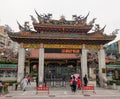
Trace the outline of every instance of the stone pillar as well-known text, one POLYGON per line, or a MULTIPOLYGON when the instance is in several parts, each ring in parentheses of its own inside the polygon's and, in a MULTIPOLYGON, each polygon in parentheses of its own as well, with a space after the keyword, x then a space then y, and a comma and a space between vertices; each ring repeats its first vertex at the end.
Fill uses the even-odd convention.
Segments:
POLYGON ((18 67, 17 78, 17 82, 20 82, 24 76, 24 71, 25 65, 24 67, 25 63, 25 49, 23 47, 23 43, 21 43, 20 46, 19 50, 18 63, 18 67))
POLYGON ((100 51, 98 52, 99 66, 99 72, 100 86, 103 87, 104 87, 104 81, 106 78, 106 73, 104 73, 103 74, 102 69, 106 69, 105 58, 105 52, 102 45, 101 46, 100 51))
POLYGON ((76 73, 79 74, 80 72, 80 65, 78 61, 76 62, 77 64, 76 69, 76 73))
POLYGON ((26 66, 25 69, 26 67, 26 73, 30 74, 30 66, 26 66))
POLYGON ((82 80, 85 75, 86 74, 88 76, 87 61, 87 48, 86 50, 84 43, 83 45, 81 57, 81 66, 82 76, 81 76, 82 78, 82 80))
POLYGON ((28 66, 27 71, 29 75, 30 73, 30 59, 28 62, 28 66))
POLYGON ((39 62, 38 73, 38 77, 39 85, 42 86, 44 82, 44 49, 43 44, 40 44, 39 53, 39 62))

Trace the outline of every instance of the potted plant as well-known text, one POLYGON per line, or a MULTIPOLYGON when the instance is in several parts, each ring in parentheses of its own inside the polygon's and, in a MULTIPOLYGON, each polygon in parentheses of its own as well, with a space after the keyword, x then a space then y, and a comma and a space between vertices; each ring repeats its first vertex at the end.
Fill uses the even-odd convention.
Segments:
POLYGON ((4 90, 4 94, 7 94, 8 93, 8 89, 9 83, 5 83, 3 87, 5 88, 3 88, 4 90))

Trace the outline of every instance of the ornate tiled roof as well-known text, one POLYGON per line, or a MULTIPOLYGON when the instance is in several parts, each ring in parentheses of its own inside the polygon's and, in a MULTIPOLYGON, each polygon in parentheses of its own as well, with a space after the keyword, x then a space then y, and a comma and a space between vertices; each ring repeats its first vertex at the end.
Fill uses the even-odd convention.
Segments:
POLYGON ((99 24, 96 24, 95 26, 94 32, 88 33, 91 30, 96 19, 95 17, 92 21, 91 20, 88 24, 86 21, 89 14, 89 12, 87 16, 84 17, 82 16, 73 15, 73 19, 75 20, 68 21, 70 20, 66 20, 64 16, 60 17, 62 18, 58 20, 51 19, 51 14, 45 15, 40 15, 35 11, 37 15, 39 23, 32 15, 31 18, 33 22, 33 26, 36 31, 32 31, 29 25, 29 22, 25 22, 24 27, 22 26, 17 22, 20 30, 20 32, 13 33, 9 32, 8 34, 11 39, 16 42, 21 43, 21 42, 26 43, 41 43, 54 44, 52 43, 61 44, 98 44, 98 45, 107 43, 113 40, 114 40, 115 36, 114 35, 110 36, 103 34, 104 30, 106 26, 101 29, 100 28, 99 24))
POLYGON ((82 44, 86 44, 101 45, 101 44, 103 45, 113 40, 114 40, 115 36, 110 36, 104 35, 101 33, 94 33, 83 35, 81 35, 76 33, 72 34, 74 33, 39 33, 23 32, 22 33, 20 32, 18 33, 9 33, 9 37, 14 41, 20 43, 22 42, 26 44, 31 44, 29 43, 38 44, 36 43, 40 44, 40 42, 46 44, 79 44, 77 45, 82 44))

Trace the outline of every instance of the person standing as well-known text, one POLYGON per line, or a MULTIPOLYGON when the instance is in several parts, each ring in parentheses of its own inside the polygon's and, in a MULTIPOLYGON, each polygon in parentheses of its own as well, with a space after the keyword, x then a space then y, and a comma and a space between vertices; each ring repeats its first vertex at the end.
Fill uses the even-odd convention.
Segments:
POLYGON ((28 84, 28 81, 26 77, 24 77, 21 82, 22 86, 22 90, 25 91, 26 91, 26 88, 28 84))
POLYGON ((73 90, 73 86, 72 88, 73 81, 72 77, 70 77, 69 82, 71 89, 72 92, 73 90))
POLYGON ((84 83, 84 86, 87 86, 88 82, 87 76, 86 73, 83 79, 84 83))
POLYGON ((98 75, 96 75, 96 86, 100 87, 100 80, 98 75))
POLYGON ((0 97, 2 94, 2 80, 0 80, 0 97))
POLYGON ((38 87, 38 75, 36 78, 36 87, 38 87))
POLYGON ((77 80, 78 89, 81 89, 81 80, 79 76, 77 80))
POLYGON ((28 84, 30 84, 31 86, 30 79, 31 81, 30 75, 28 75, 27 80, 28 80, 28 84))
POLYGON ((72 87, 73 90, 71 91, 76 92, 76 88, 77 82, 75 76, 73 76, 73 80, 72 87))

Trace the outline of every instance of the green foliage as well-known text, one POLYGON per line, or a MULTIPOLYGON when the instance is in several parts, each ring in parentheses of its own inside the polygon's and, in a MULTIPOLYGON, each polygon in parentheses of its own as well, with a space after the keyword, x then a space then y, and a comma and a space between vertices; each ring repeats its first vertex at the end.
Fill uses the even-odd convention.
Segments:
POLYGON ((120 58, 120 54, 115 55, 119 58, 120 58))
POLYGON ((110 83, 108 84, 113 85, 114 82, 116 85, 120 85, 120 80, 112 80, 108 82, 110 83))
POLYGON ((0 92, 4 94, 7 94, 8 92, 8 87, 13 85, 13 84, 17 82, 18 81, 3 81, 2 84, 3 86, 0 88, 0 92))
POLYGON ((32 73, 33 78, 34 77, 37 77, 37 73, 32 73))
POLYGON ((115 80, 115 76, 112 76, 112 79, 115 80))
POLYGON ((8 87, 3 86, 5 87, 3 87, 4 94, 7 94, 8 92, 8 87))
POLYGON ((3 86, 5 83, 9 83, 9 86, 11 86, 15 83, 17 83, 16 79, 15 81, 4 81, 2 82, 3 86))
POLYGON ((118 62, 111 63, 108 65, 120 65, 120 64, 119 60, 118 62))
POLYGON ((0 60, 0 64, 17 64, 17 61, 4 60, 0 60))

